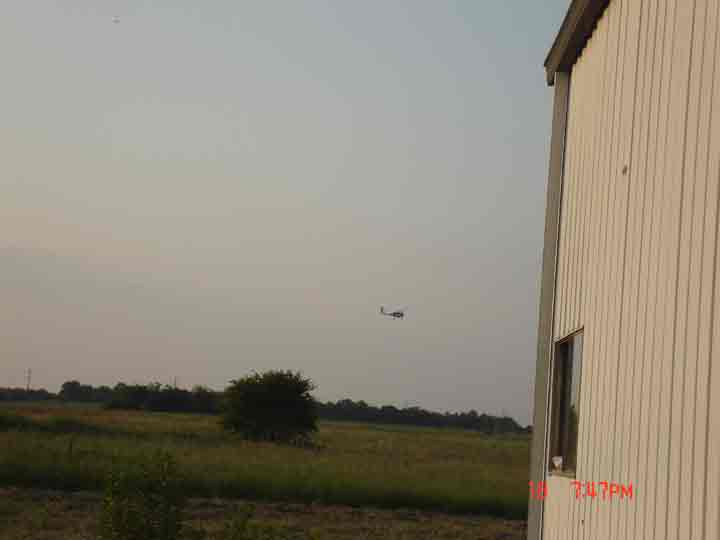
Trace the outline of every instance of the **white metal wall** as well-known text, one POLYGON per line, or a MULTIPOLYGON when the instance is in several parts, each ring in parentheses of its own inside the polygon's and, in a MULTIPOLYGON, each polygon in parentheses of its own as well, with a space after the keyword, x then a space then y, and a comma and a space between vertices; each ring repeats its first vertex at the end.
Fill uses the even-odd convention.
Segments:
POLYGON ((577 480, 633 484, 633 500, 576 499, 569 479, 550 478, 543 523, 545 540, 610 539, 720 539, 720 253, 718 224, 720 194, 720 0, 612 0, 572 72, 557 273, 554 335, 557 340, 583 327, 585 331, 577 480))

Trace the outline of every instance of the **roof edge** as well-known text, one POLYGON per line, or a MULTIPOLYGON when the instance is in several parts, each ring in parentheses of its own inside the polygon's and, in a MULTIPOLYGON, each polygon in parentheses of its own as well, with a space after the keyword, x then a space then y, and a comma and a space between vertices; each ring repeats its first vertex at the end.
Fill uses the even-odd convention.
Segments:
POLYGON ((612 0, 572 0, 557 36, 547 56, 544 64, 548 85, 553 87, 556 72, 570 72, 592 34, 599 20, 612 0))

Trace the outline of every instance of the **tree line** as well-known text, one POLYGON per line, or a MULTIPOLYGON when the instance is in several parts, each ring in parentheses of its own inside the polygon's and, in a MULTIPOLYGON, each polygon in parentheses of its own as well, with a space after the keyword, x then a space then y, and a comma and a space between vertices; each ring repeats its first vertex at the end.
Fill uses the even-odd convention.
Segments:
POLYGON ((22 401, 41 401, 57 399, 57 395, 42 389, 10 388, 0 387, 0 402, 5 401, 19 402, 22 401))
POLYGON ((509 417, 500 417, 484 414, 479 414, 475 411, 456 413, 442 413, 430 411, 417 407, 398 408, 393 406, 372 406, 363 401, 354 401, 345 399, 337 402, 317 403, 319 417, 328 420, 359 421, 357 422, 409 425, 428 427, 459 428, 478 431, 489 434, 500 433, 515 433, 528 432, 529 430, 520 426, 515 420, 509 417))
MULTIPOLYGON (((58 400, 70 402, 100 403, 110 409, 143 410, 157 412, 174 412, 218 414, 223 411, 224 393, 201 386, 196 386, 189 390, 157 383, 147 384, 132 384, 118 383, 114 387, 86 385, 74 380, 63 383, 59 393, 54 394, 42 389, 0 388, 0 401, 21 401, 58 400)), ((429 411, 416 406, 400 408, 391 405, 374 406, 362 401, 345 399, 335 402, 313 402, 318 418, 328 420, 428 427, 468 429, 488 434, 530 433, 531 427, 521 427, 513 418, 481 414, 474 411, 454 413, 429 411)))

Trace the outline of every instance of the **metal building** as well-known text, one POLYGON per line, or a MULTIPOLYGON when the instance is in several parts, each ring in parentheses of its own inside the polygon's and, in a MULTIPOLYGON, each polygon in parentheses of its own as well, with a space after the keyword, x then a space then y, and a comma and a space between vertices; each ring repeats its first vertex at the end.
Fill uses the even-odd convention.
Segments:
POLYGON ((529 539, 560 540, 580 539, 717 540, 720 534, 720 0, 573 0, 545 64, 548 82, 555 91, 542 275, 531 475, 533 492, 530 498, 529 539))

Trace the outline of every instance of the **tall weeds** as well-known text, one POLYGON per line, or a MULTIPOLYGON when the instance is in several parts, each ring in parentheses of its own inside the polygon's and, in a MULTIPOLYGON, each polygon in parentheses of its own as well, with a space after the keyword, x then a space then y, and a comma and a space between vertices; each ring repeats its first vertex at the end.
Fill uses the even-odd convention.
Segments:
POLYGON ((157 452, 155 455, 135 466, 127 465, 112 467, 108 476, 103 503, 101 521, 101 540, 177 540, 182 535, 185 504, 182 481, 175 462, 171 455, 165 452, 157 452))

